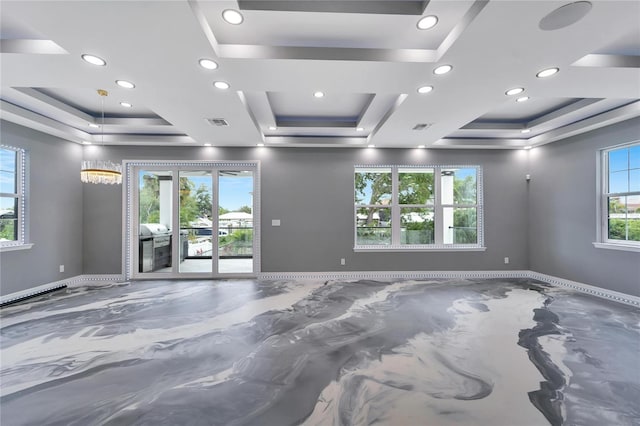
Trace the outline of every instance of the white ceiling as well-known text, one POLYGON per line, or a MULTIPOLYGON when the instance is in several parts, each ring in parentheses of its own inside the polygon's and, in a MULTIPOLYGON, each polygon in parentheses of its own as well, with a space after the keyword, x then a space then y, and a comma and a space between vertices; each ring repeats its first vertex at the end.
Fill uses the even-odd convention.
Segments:
POLYGON ((118 145, 195 145, 208 143, 218 146, 349 146, 463 148, 517 148, 541 145, 640 115, 640 0, 592 0, 589 12, 579 21, 558 30, 544 31, 538 26, 542 18, 570 2, 513 0, 349 1, 47 1, 0 1, 1 118, 79 143, 84 141, 118 145), (220 17, 224 9, 239 9, 245 18, 241 25, 230 25, 220 17), (418 30, 416 22, 426 15, 438 15, 439 23, 430 30, 418 30), (84 52, 105 58, 107 66, 92 66, 80 58, 84 52), (102 123, 102 100, 96 89, 110 91, 104 102, 104 133, 88 124, 102 123), (560 67, 560 73, 545 79, 535 77, 537 72, 548 67, 560 67), (200 58, 214 59, 220 66, 213 71, 198 66, 200 58), (433 70, 444 63, 454 66, 449 74, 435 75, 433 70), (520 96, 505 96, 505 91, 516 86, 526 88, 520 96), (135 89, 125 89, 114 84, 119 79, 135 82, 135 89), (227 91, 213 87, 214 81, 225 81, 231 86, 227 91), (428 94, 418 94, 417 88, 428 84, 435 88, 428 94), (229 126, 213 126, 207 119, 224 119, 229 126), (515 97, 530 96, 528 102, 516 103, 515 97), (119 106, 122 101, 133 104, 132 109, 119 106), (417 124, 428 124, 424 130, 413 130, 417 124), (322 98, 313 97, 315 91, 325 92, 322 98))

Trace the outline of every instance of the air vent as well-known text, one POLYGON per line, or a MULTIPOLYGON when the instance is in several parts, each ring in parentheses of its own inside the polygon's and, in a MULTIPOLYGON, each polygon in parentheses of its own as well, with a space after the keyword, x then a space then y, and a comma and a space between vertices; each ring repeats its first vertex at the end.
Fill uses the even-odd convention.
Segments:
POLYGON ((416 124, 413 128, 413 130, 425 130, 432 126, 433 123, 422 123, 420 124, 416 124))
POLYGON ((218 127, 229 126, 228 122, 224 119, 220 118, 210 118, 212 119, 207 119, 207 121, 210 125, 218 127))

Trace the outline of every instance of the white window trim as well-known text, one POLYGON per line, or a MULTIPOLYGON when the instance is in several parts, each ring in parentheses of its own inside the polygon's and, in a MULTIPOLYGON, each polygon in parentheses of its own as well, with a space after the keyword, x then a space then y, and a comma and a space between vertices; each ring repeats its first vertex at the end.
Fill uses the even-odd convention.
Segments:
POLYGON ((28 200, 27 187, 27 154, 25 149, 2 144, 1 143, 0 148, 11 150, 17 153, 16 165, 17 187, 17 191, 15 194, 11 193, 4 193, 0 194, 4 196, 17 196, 19 208, 19 212, 16 225, 18 229, 16 241, 6 241, 0 242, 0 252, 4 252, 30 249, 34 245, 28 242, 27 209, 28 200))
MULTIPOLYGON (((623 251, 640 252, 640 242, 636 242, 616 240, 612 240, 608 238, 608 225, 607 221, 608 217, 608 197, 615 194, 610 194, 605 191, 607 187, 608 179, 608 152, 638 144, 640 140, 632 141, 598 150, 596 158, 596 174, 597 178, 596 187, 596 216, 597 220, 596 235, 596 241, 592 243, 595 248, 623 251)), ((623 193, 623 195, 640 195, 640 192, 623 193)))
MULTIPOLYGON (((391 169, 392 177, 392 209, 399 209, 397 175, 399 169, 426 169, 431 168, 440 170, 450 168, 476 168, 477 203, 471 207, 476 207, 478 240, 477 244, 417 244, 413 245, 394 243, 387 245, 357 245, 357 207, 367 207, 367 204, 354 204, 354 215, 353 219, 354 231, 354 252, 464 252, 485 251, 484 236, 484 214, 483 191, 483 168, 478 165, 423 164, 425 165, 354 165, 354 174, 359 169, 391 169)), ((444 207, 448 207, 453 205, 439 203, 437 199, 440 191, 438 187, 440 180, 435 172, 434 189, 434 205, 425 206, 434 208, 435 232, 442 232, 437 230, 440 215, 438 211, 444 207)), ((355 179, 354 177, 352 194, 355 194, 355 179)), ((455 205, 455 207, 470 207, 466 205, 455 205)), ((392 227, 392 238, 395 233, 392 227)), ((414 205, 406 205, 411 208, 414 205)))

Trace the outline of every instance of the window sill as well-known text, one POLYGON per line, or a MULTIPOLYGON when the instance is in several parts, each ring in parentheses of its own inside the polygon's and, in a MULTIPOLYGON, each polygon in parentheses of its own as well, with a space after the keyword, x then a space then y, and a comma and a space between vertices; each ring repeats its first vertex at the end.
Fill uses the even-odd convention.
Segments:
POLYGON ((31 249, 34 244, 32 243, 30 244, 22 244, 4 245, 0 245, 0 252, 16 251, 21 250, 26 250, 31 249))
POLYGON ((486 251, 486 247, 474 246, 435 246, 431 247, 427 246, 417 246, 413 247, 401 246, 358 246, 353 248, 354 252, 482 252, 486 251))
POLYGON ((636 252, 640 252, 640 245, 636 245, 620 243, 609 243, 593 242, 594 247, 604 249, 616 250, 625 251, 636 252))

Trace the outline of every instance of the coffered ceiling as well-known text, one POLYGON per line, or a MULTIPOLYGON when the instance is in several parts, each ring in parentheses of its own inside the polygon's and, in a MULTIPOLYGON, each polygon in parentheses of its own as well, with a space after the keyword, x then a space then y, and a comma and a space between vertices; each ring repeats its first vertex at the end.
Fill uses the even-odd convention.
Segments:
POLYGON ((541 145, 640 115, 640 1, 597 0, 589 2, 503 0, 347 1, 192 1, 0 1, 1 12, 1 118, 78 143, 161 146, 166 145, 265 146, 347 146, 463 148, 518 148, 541 145), (243 22, 231 25, 222 18, 226 10, 238 11, 243 22), (418 21, 427 16, 437 17, 436 26, 420 30, 418 21), (106 60, 106 65, 92 65, 81 58, 86 53, 106 60), (540 70, 559 68, 556 74, 543 78, 535 76, 540 70), (198 63, 202 58, 215 61, 216 69, 205 69, 198 63), (433 71, 444 64, 453 67, 449 73, 437 74, 433 71), (134 83, 132 90, 116 85, 116 79, 134 83), (523 92, 507 96, 508 89, 523 88, 523 92), (96 93, 98 88, 110 92, 104 99, 96 93), (217 88, 215 82, 227 83, 228 89, 217 88))

